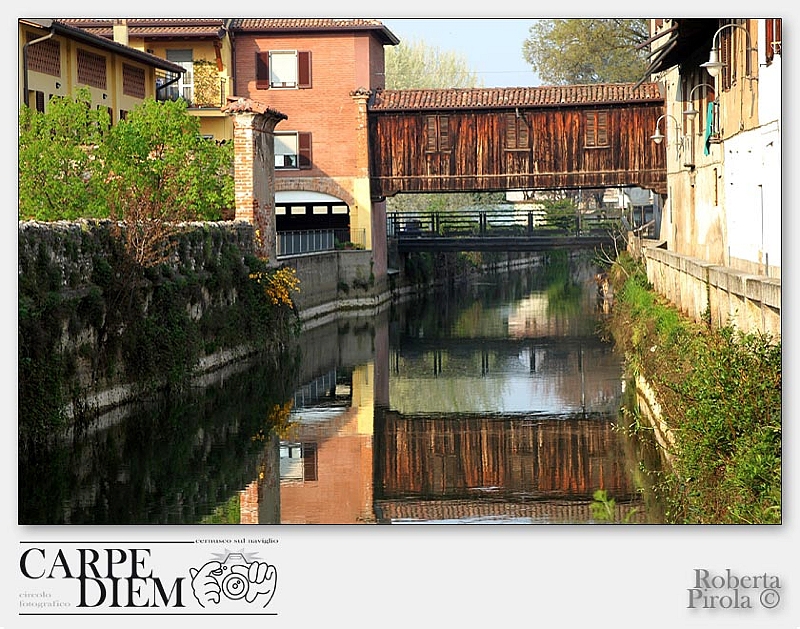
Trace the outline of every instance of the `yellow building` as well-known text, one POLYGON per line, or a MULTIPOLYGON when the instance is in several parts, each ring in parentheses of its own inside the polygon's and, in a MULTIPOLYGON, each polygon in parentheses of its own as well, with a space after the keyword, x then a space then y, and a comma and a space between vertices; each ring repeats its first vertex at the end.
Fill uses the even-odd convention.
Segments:
POLYGON ((228 20, 215 18, 160 18, 156 19, 134 18, 123 19, 71 18, 62 22, 98 37, 121 44, 166 60, 182 67, 185 71, 179 78, 159 91, 158 99, 182 99, 186 101, 189 113, 200 118, 201 133, 207 137, 226 141, 232 139, 232 121, 222 110, 228 99, 233 94, 232 61, 232 47, 227 25, 228 20))
POLYGON ((86 88, 90 91, 92 106, 99 108, 108 108, 112 123, 124 118, 128 112, 148 97, 159 98, 159 86, 173 85, 180 81, 186 69, 179 64, 96 35, 70 25, 61 20, 43 19, 20 19, 18 23, 19 35, 19 102, 42 112, 46 111, 48 101, 55 96, 72 96, 79 88, 86 88))

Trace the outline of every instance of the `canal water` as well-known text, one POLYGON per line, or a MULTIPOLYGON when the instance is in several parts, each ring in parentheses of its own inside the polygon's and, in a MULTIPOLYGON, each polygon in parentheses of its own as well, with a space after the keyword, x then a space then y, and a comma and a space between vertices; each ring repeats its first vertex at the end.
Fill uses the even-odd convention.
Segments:
POLYGON ((524 269, 485 274, 476 283, 454 284, 405 302, 395 302, 377 314, 344 316, 304 332, 295 359, 240 364, 218 373, 179 397, 160 399, 134 411, 107 416, 98 424, 19 458, 19 524, 181 524, 530 523, 661 522, 658 510, 649 499, 647 470, 657 466, 652 445, 620 427, 625 388, 621 358, 599 331, 610 302, 599 297, 591 258, 556 255, 524 269))

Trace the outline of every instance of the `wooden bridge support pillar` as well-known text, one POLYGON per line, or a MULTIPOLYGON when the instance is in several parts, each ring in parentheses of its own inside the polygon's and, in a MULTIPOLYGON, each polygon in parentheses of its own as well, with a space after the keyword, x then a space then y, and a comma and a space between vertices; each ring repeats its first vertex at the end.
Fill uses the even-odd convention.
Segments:
POLYGON ((240 98, 229 102, 223 111, 233 116, 235 204, 235 220, 243 220, 253 224, 255 231, 255 252, 258 257, 274 261, 276 254, 275 187, 274 152, 274 131, 276 124, 288 117, 284 114, 270 109, 262 103, 248 99, 240 98))

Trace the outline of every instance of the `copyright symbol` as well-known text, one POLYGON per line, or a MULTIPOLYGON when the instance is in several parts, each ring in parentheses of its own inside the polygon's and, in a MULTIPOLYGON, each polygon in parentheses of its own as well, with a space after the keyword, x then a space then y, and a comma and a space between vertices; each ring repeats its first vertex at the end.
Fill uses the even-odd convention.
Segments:
POLYGON ((777 607, 780 602, 780 596, 778 592, 774 589, 766 589, 761 592, 760 599, 761 603, 764 608, 771 609, 777 607))

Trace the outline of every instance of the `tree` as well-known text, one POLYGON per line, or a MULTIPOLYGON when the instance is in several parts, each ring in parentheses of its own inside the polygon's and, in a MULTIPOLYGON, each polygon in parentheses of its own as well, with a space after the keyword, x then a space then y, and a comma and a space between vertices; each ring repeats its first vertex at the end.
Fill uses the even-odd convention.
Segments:
MULTIPOLYGON (((388 89, 425 89, 481 87, 482 83, 475 72, 471 70, 465 57, 453 51, 443 51, 420 40, 413 40, 409 43, 385 48, 386 85, 388 89)), ((397 211, 443 211, 454 210, 483 202, 498 202, 498 194, 482 193, 444 193, 426 194, 400 194, 387 200, 387 208, 390 212, 397 211)))
POLYGON ((201 137, 198 118, 188 115, 184 101, 157 102, 150 97, 131 110, 125 119, 112 126, 106 111, 92 108, 88 90, 80 90, 74 98, 53 97, 46 112, 37 112, 23 105, 20 114, 19 155, 19 220, 73 220, 79 218, 110 218, 123 224, 128 252, 138 265, 149 266, 163 260, 165 239, 177 223, 189 220, 219 220, 224 210, 233 206, 233 144, 219 145, 201 137))
POLYGON ((159 102, 148 98, 132 111, 126 119, 110 129, 100 152, 110 218, 126 223, 125 238, 129 251, 138 263, 147 266, 161 262, 166 252, 161 248, 176 222, 192 220, 218 220, 224 208, 233 204, 232 145, 218 145, 202 137, 199 131, 199 119, 186 113, 186 103, 182 100, 159 102))
POLYGON ((412 89, 482 87, 482 85, 475 72, 471 71, 465 57, 453 51, 443 51, 420 40, 412 40, 407 44, 403 43, 385 49, 386 89, 412 89))
POLYGON ((47 113, 42 113, 25 106, 21 107, 19 119, 18 162, 18 213, 20 219, 46 221, 84 218, 101 218, 108 215, 96 161, 96 150, 111 122, 105 110, 92 108, 89 94, 87 90, 78 93, 75 99, 56 96, 49 101, 47 113))
POLYGON ((523 44, 523 56, 544 83, 558 85, 602 83, 636 82, 645 74, 647 67, 647 50, 637 50, 636 46, 649 38, 648 19, 568 19, 538 20, 530 29, 530 36, 523 44))

